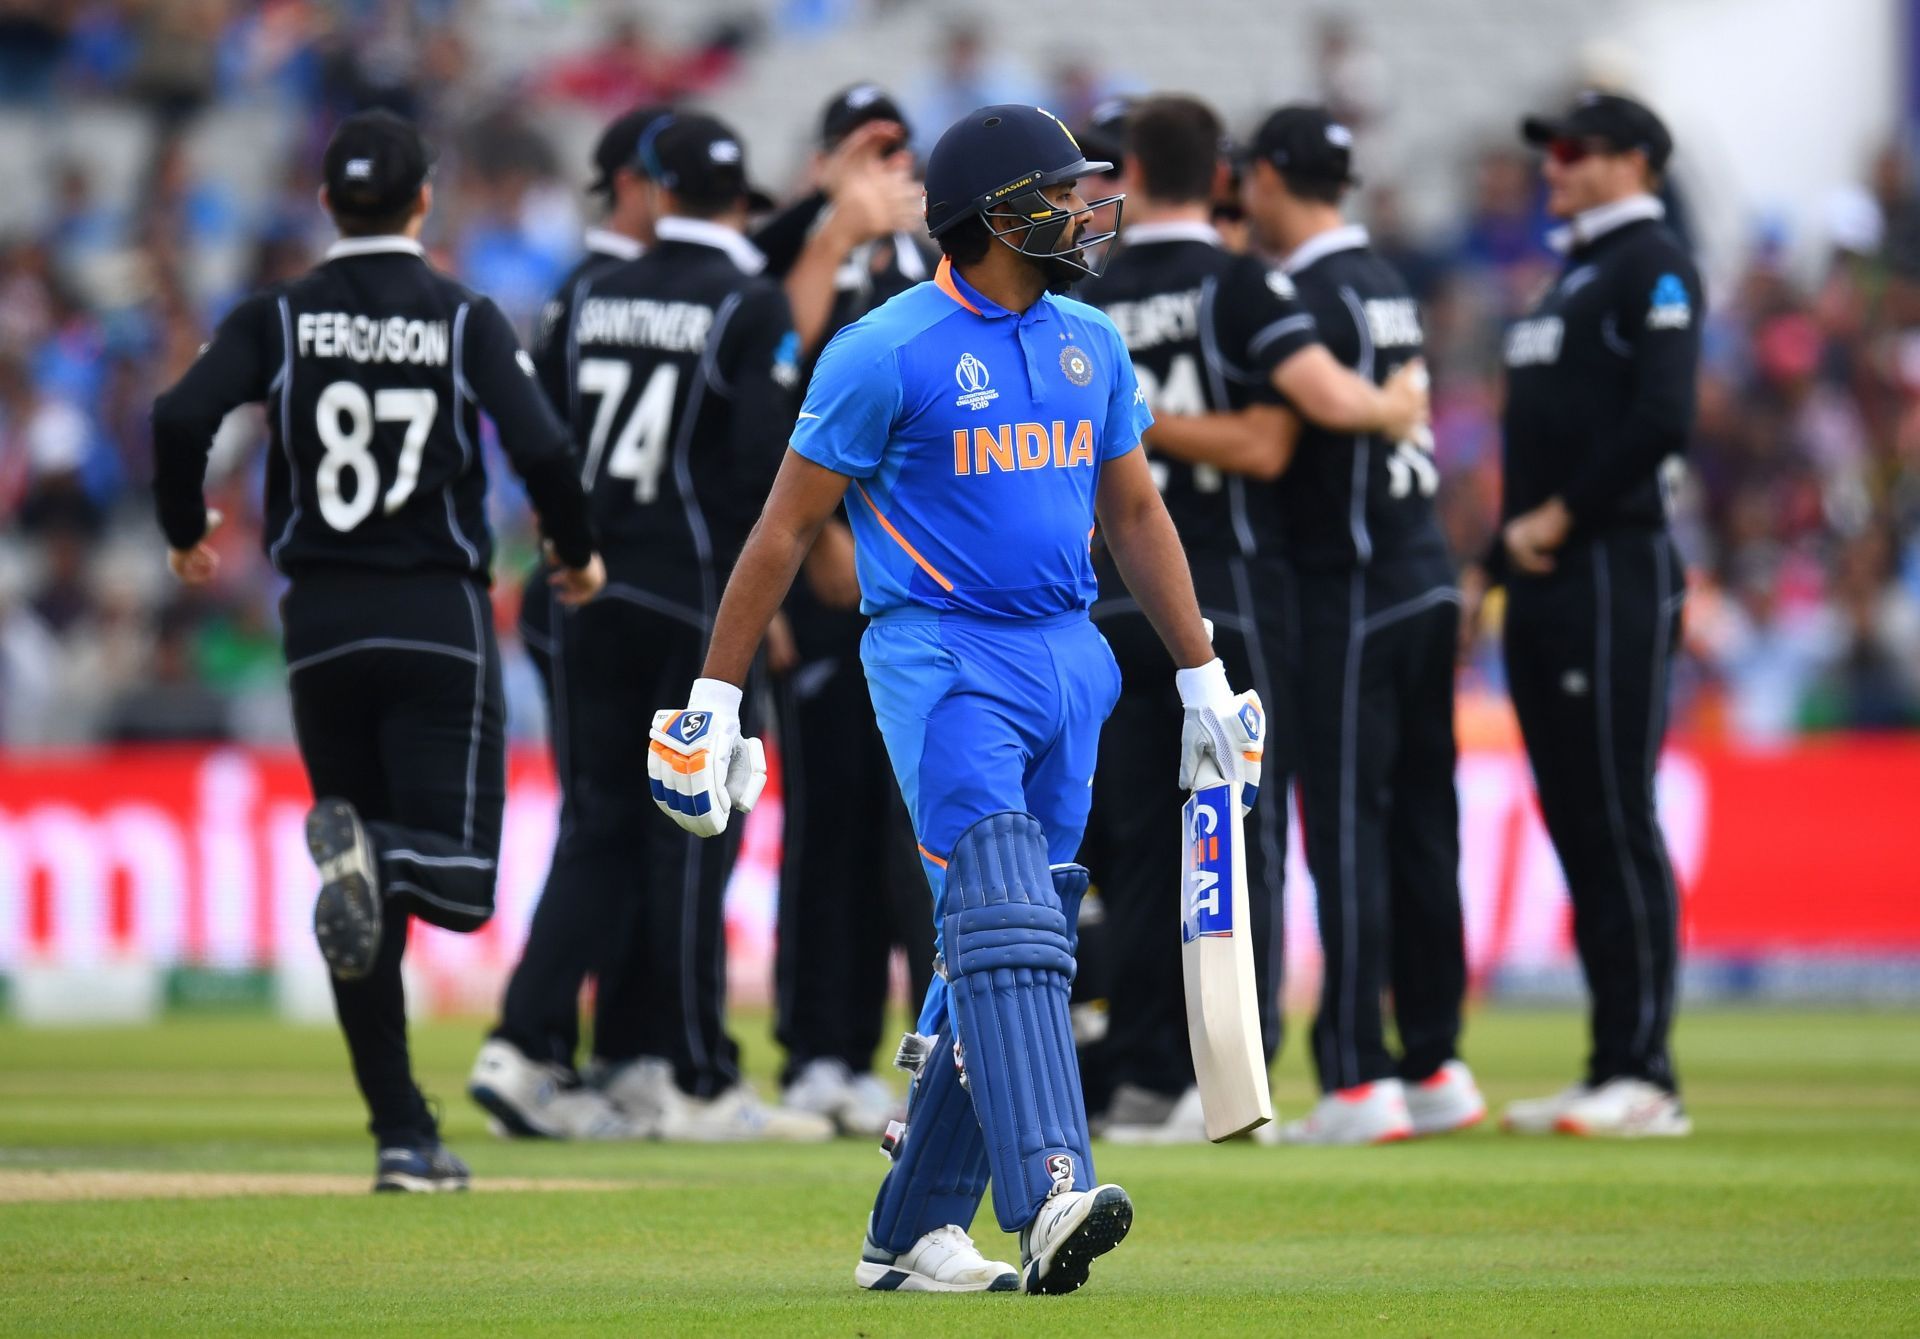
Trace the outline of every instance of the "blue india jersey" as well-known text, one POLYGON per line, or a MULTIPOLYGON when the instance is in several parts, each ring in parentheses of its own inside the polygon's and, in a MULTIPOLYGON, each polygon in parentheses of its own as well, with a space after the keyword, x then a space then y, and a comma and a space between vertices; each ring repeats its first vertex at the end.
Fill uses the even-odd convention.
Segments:
POLYGON ((1024 313, 1011 313, 976 292, 943 260, 935 279, 900 294, 835 335, 816 365, 790 444, 799 454, 852 480, 847 509, 854 529, 863 612, 874 616, 906 605, 1016 619, 1057 615, 1088 607, 1098 593, 1089 554, 1098 479, 1102 463, 1136 449, 1151 418, 1123 342, 1105 315, 1073 299, 1047 294, 1024 313))

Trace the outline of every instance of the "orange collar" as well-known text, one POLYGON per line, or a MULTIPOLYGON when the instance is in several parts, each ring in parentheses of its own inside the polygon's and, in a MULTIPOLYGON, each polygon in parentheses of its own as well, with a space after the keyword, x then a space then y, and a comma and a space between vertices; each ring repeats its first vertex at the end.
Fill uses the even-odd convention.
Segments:
POLYGON ((939 289, 954 301, 976 316, 985 316, 983 310, 963 292, 961 286, 962 282, 954 272, 949 258, 942 257, 936 270, 934 281, 939 289))

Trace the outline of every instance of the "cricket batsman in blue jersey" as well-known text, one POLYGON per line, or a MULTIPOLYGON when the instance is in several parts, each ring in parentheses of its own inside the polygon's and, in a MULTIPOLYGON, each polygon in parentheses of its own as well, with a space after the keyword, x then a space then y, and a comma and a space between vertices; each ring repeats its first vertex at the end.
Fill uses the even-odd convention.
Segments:
MULTIPOLYGON (((1097 591, 1088 547, 1097 522, 1122 578, 1172 655, 1186 718, 1181 784, 1206 760, 1256 793, 1265 718, 1254 694, 1233 695, 1202 620, 1182 550, 1139 445, 1151 418, 1120 336, 1101 312, 1057 294, 1091 270, 1084 256, 1113 234, 1088 235, 1089 212, 1119 200, 1084 201, 1074 187, 1112 165, 1088 161, 1064 125, 1040 108, 1002 104, 972 112, 945 132, 926 164, 927 227, 946 255, 935 275, 842 330, 821 355, 773 492, 734 570, 716 619, 705 667, 684 708, 655 715, 648 760, 653 793, 663 809, 690 832, 713 836, 757 800, 766 772, 759 740, 740 737, 740 692, 758 643, 822 525, 845 498, 855 531, 863 611, 872 618, 861 649, 875 711, 915 829, 932 894, 939 953, 936 977, 902 1059, 917 1072, 904 1130, 892 1131, 893 1164, 876 1199, 855 1281, 872 1290, 1071 1292, 1129 1231, 1134 1209, 1124 1190, 1095 1178, 1068 1010, 1078 904, 1090 877, 1073 861, 1087 819, 1099 732, 1120 691, 1120 670, 1087 613, 1097 591), (990 1180, 1000 1227, 1020 1235, 1021 1269, 985 1259, 966 1233, 990 1180)), ((1176 918, 1177 880, 1168 870, 1169 933, 1176 918)))

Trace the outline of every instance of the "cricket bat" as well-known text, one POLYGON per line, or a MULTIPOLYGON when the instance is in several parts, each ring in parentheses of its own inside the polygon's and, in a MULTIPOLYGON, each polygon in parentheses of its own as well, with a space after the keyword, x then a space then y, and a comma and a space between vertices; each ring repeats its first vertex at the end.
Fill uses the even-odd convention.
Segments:
POLYGON ((1202 761, 1194 789, 1183 806, 1182 959, 1189 1034, 1207 1136, 1215 1143, 1266 1124, 1273 1118, 1259 1014, 1249 915, 1240 781, 1228 782, 1211 762, 1202 761))

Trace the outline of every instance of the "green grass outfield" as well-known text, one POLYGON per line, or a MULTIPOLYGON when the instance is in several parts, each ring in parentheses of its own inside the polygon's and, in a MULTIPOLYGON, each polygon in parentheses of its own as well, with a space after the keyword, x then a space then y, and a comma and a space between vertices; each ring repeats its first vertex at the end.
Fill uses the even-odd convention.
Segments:
MULTIPOLYGON (((1910 1013, 1723 1011, 1685 1015, 1677 1044, 1699 1133, 1690 1140, 1639 1145, 1505 1137, 1487 1129, 1448 1139, 1363 1151, 1233 1147, 1100 1151, 1101 1174, 1126 1184, 1139 1207, 1134 1233, 1077 1295, 1054 1299, 864 1295, 849 1280, 882 1157, 864 1140, 815 1149, 514 1145, 490 1139, 459 1088, 480 1032, 476 1024, 434 1024, 415 1034, 425 1083, 447 1102, 447 1133, 481 1178, 616 1182, 619 1190, 545 1189, 437 1197, 295 1194, 0 1203, 0 1332, 9 1334, 338 1333, 485 1336, 561 1334, 935 1336, 1287 1334, 1834 1335, 1920 1333, 1920 1016, 1910 1013)), ((51 1168, 156 1173, 370 1175, 371 1153, 335 1034, 252 1019, 208 1019, 138 1029, 30 1032, 0 1026, 0 1187, 51 1168)), ((1495 1101, 1559 1087, 1582 1043, 1576 1015, 1485 1010, 1471 1020, 1470 1053, 1495 1101)), ((1295 1036, 1278 1080, 1283 1109, 1297 1113, 1309 1092, 1295 1036)), ((1016 1258, 1014 1242, 992 1233, 986 1211, 982 1245, 1016 1258)))

